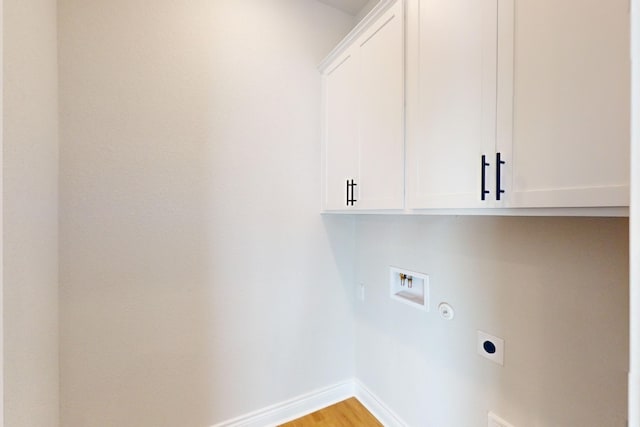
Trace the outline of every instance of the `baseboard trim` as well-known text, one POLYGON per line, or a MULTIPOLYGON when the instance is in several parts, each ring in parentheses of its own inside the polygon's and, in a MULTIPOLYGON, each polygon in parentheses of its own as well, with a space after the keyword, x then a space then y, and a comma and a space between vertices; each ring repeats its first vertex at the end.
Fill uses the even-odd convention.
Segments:
POLYGON ((309 414, 349 398, 354 397, 386 427, 407 427, 408 425, 365 385, 357 379, 351 379, 323 388, 314 391, 233 419, 216 424, 210 427, 274 427, 309 414))
POLYGON ((253 412, 236 418, 213 425, 212 427, 272 427, 290 421, 354 396, 355 392, 354 387, 356 383, 352 380, 348 380, 334 385, 313 391, 297 397, 253 412))
POLYGON ((362 383, 356 379, 353 381, 354 395, 367 410, 372 414, 386 427, 407 427, 408 425, 378 397, 372 392, 362 383))

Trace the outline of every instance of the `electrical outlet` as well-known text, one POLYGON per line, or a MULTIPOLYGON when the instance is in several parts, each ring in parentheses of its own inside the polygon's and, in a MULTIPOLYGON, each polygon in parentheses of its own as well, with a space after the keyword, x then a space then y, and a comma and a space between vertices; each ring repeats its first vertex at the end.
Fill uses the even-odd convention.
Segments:
POLYGON ((498 416, 492 412, 488 412, 488 427, 514 427, 514 426, 498 416))
POLYGON ((439 312, 441 317, 446 320, 451 320, 454 318, 455 314, 454 309, 448 303, 444 302, 443 302, 439 304, 438 309, 439 312))
POLYGON ((364 283, 359 283, 358 288, 357 296, 360 301, 364 301, 365 299, 365 287, 364 283))
POLYGON ((477 350, 478 354, 500 365, 504 365, 504 340, 498 337, 493 336, 483 331, 477 331, 477 350))

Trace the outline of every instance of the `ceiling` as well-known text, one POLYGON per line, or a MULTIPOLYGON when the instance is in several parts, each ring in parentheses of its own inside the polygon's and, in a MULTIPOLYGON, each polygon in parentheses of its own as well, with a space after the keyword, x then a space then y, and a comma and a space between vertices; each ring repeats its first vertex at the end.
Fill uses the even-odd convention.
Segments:
POLYGON ((368 2, 368 0, 317 0, 323 3, 329 5, 345 12, 353 16, 357 15, 368 2))

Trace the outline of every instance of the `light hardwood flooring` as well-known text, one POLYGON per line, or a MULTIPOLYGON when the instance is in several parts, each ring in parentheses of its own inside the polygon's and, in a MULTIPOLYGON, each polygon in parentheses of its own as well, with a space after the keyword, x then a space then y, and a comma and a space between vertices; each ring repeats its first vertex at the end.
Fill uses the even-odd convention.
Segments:
POLYGON ((280 426, 281 427, 382 427, 382 424, 355 398, 350 398, 346 400, 280 426))

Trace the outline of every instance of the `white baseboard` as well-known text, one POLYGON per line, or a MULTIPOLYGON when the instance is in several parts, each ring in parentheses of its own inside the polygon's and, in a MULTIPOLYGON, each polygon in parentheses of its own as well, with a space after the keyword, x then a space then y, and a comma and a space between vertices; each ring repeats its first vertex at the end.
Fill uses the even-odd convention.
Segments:
POLYGON ((298 397, 270 406, 236 418, 213 425, 212 427, 273 427, 301 417, 354 396, 386 427, 408 427, 405 423, 385 404, 363 384, 356 379, 352 379, 302 395, 298 397))
POLYGON ((357 379, 353 379, 353 383, 355 396, 369 412, 375 416, 385 427, 407 427, 408 425, 379 398, 357 379))
POLYGON ((354 380, 349 380, 334 385, 311 392, 300 396, 253 412, 233 419, 216 424, 211 427, 272 427, 290 421, 354 396, 354 380))

